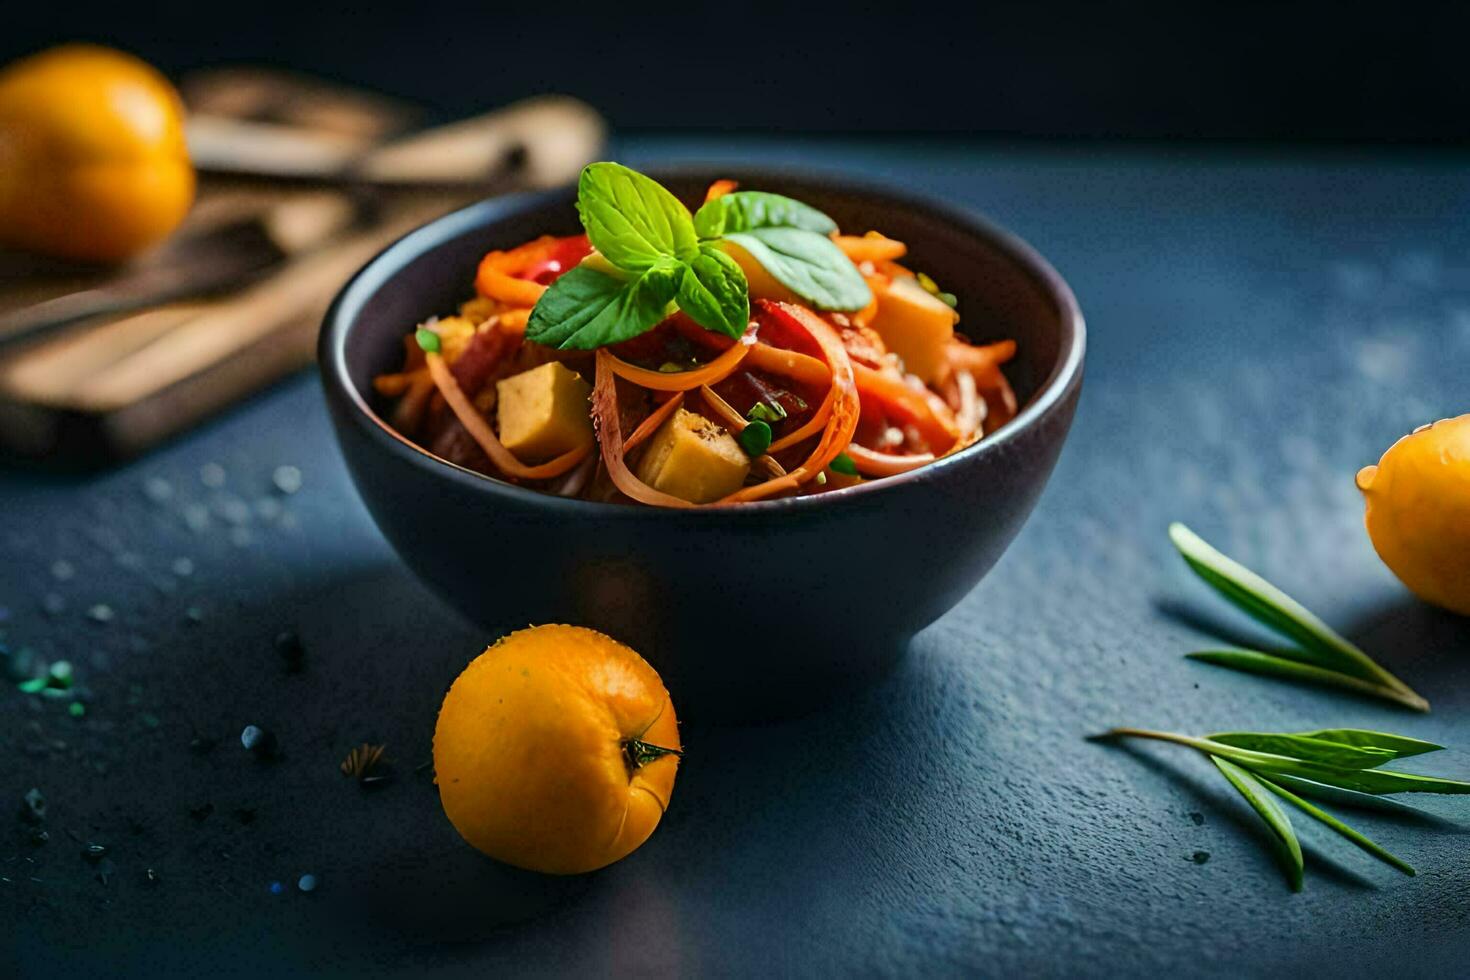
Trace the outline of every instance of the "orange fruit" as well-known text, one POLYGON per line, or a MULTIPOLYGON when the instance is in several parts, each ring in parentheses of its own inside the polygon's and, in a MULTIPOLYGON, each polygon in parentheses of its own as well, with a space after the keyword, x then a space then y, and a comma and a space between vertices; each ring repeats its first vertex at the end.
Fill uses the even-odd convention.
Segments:
POLYGON ((654 832, 669 802, 679 761, 680 742, 674 707, 656 671, 631 649, 596 631, 574 626, 546 625, 515 632, 493 645, 469 664, 452 685, 439 712, 433 746, 436 777, 445 814, 467 842, 490 857, 518 867, 553 874, 582 874, 610 864, 634 851, 654 832))
POLYGON ((129 54, 93 45, 66 45, 19 60, 0 72, 0 243, 68 259, 109 262, 122 260, 165 238, 183 220, 193 200, 196 180, 185 145, 183 104, 173 86, 153 68, 129 54))
POLYGON ((1427 601, 1463 615, 1470 615, 1470 414, 1425 425, 1394 443, 1376 464, 1360 469, 1355 479, 1366 500, 1365 523, 1375 549, 1384 562, 1410 590, 1427 601))

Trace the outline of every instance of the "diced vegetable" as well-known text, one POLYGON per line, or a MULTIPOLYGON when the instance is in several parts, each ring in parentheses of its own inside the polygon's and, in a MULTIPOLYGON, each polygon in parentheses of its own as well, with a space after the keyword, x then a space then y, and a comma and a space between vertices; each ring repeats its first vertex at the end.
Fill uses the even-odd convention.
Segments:
POLYGON ((590 385, 562 363, 553 361, 497 382, 497 406, 500 440, 507 449, 524 461, 543 461, 592 443, 594 438, 589 406, 590 385))
POLYGON ((927 384, 933 384, 940 378, 946 363, 947 348, 954 336, 954 326, 959 318, 955 310, 924 289, 914 277, 894 278, 887 290, 878 295, 878 311, 871 324, 890 350, 898 354, 908 371, 916 375, 927 384))
POLYGON ((740 489, 750 469, 750 459, 735 439, 727 431, 699 414, 680 408, 660 428, 652 438, 637 469, 639 479, 660 492, 697 504, 716 501, 740 489))
POLYGON ((767 299, 783 302, 802 303, 801 298, 774 278, 763 265, 737 244, 725 240, 720 247, 732 257, 739 264, 747 279, 750 300, 767 299))

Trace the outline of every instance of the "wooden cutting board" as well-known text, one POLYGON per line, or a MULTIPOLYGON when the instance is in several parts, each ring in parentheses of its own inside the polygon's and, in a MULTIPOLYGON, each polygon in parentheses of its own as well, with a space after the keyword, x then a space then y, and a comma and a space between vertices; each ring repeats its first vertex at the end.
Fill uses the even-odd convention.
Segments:
MULTIPOLYGON (((541 142, 542 163, 495 187, 536 186, 563 180, 600 150, 600 126, 568 139, 567 103, 545 99, 503 111, 513 127, 460 124, 427 153, 399 154, 383 162, 384 177, 346 190, 331 181, 247 178, 231 171, 230 140, 242 134, 251 143, 280 138, 280 153, 259 158, 269 163, 298 154, 303 165, 338 166, 406 129, 413 113, 389 100, 299 77, 229 69, 184 83, 193 119, 208 119, 199 132, 212 143, 195 156, 216 172, 202 171, 199 199, 173 245, 228 221, 265 213, 320 220, 323 200, 353 214, 324 237, 312 237, 270 269, 218 294, 82 321, 38 339, 0 349, 0 456, 68 467, 96 466, 133 456, 311 362, 321 317, 341 285, 376 252, 414 227, 485 195, 489 186, 436 181, 435 166, 454 153, 503 155, 502 141, 541 142)), ((66 266, 27 256, 0 253, 0 312, 106 283, 122 273, 66 266)), ((167 245, 139 263, 170 262, 167 245)))

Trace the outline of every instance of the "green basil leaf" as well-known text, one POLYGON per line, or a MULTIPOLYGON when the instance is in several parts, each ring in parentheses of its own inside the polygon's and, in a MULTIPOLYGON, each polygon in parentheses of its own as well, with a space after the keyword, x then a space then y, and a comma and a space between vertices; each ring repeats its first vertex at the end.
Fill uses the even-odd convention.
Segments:
POLYGON ((862 309, 872 300, 871 291, 854 265, 836 244, 822 234, 798 228, 772 227, 727 234, 724 239, 742 247, 778 281, 815 307, 822 310, 849 311, 862 309))
POLYGON ((1413 867, 1360 832, 1349 826, 1334 816, 1270 780, 1259 779, 1265 787, 1348 840, 1361 849, 1411 877, 1418 874, 1413 867))
POLYGON ((1402 758, 1443 750, 1443 746, 1430 742, 1394 734, 1361 729, 1331 729, 1308 732, 1295 733, 1300 736, 1363 748, 1374 748, 1389 751, 1402 758))
POLYGON ((670 314, 670 303, 677 291, 683 266, 671 259, 634 278, 625 280, 585 266, 578 266, 558 278, 543 295, 530 316, 526 333, 527 339, 550 347, 587 350, 624 341, 644 333, 670 314))
POLYGON ((1205 736, 1212 741, 1246 749, 1349 769, 1371 769, 1393 760, 1397 753, 1378 748, 1358 747, 1308 736, 1282 733, 1225 732, 1205 736))
POLYGON ((1416 703, 1417 710, 1428 711, 1428 703, 1407 685, 1289 596, 1254 572, 1215 549, 1182 523, 1175 522, 1168 527, 1171 540, 1192 569, 1223 596, 1264 625, 1296 641, 1302 649, 1290 652, 1290 656, 1398 691, 1416 703))
POLYGON ((837 224, 824 213, 801 202, 781 195, 754 191, 736 191, 707 202, 694 215, 695 229, 701 238, 708 238, 760 228, 779 227, 798 228, 824 235, 837 231, 837 224))
POLYGON ((1272 796, 1270 791, 1251 773, 1218 756, 1211 756, 1212 761, 1227 779, 1264 820, 1273 834, 1292 890, 1300 891, 1303 883, 1304 863, 1300 845, 1287 814, 1272 796))
POLYGON ((1397 814, 1404 816, 1425 817, 1427 812, 1388 796, 1375 795, 1324 784, 1287 774, 1273 773, 1270 778, 1272 782, 1289 788, 1304 796, 1343 806, 1397 814))
POLYGON ((679 284, 677 305, 697 323, 708 330, 738 339, 747 329, 750 319, 748 283, 738 263, 715 245, 702 242, 696 254, 685 268, 679 284))
POLYGON ((1418 711, 1425 711, 1425 701, 1418 695, 1345 674, 1333 669, 1275 654, 1243 649, 1194 651, 1184 655, 1188 658, 1246 672, 1269 676, 1281 677, 1300 682, 1333 686, 1367 696, 1385 699, 1418 711))
POLYGON ((1470 783, 1454 780, 1382 769, 1353 770, 1295 761, 1292 765, 1245 763, 1255 770, 1268 773, 1283 772, 1328 785, 1374 794, 1413 792, 1459 795, 1470 794, 1470 783))
POLYGON ((646 271, 667 257, 688 261, 696 253, 697 241, 693 221, 688 209, 656 181, 619 164, 602 162, 588 165, 579 178, 577 208, 592 245, 615 267, 632 272, 646 271))

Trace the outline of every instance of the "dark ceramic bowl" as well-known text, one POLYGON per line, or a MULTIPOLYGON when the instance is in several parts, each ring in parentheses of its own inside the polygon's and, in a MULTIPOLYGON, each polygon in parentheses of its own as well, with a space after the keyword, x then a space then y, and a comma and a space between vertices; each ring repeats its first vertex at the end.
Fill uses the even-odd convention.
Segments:
POLYGON ((909 474, 817 496, 681 511, 563 499, 518 487, 451 464, 408 441, 388 426, 370 379, 400 366, 403 336, 417 321, 450 311, 470 295, 480 255, 542 234, 578 232, 573 189, 491 200, 446 216, 406 236, 374 259, 348 283, 327 314, 320 340, 320 368, 337 433, 357 488, 384 534, 409 566, 450 603, 493 635, 528 624, 560 622, 592 626, 634 646, 660 671, 684 719, 751 718, 802 711, 882 672, 901 656, 913 635, 952 608, 996 562, 1032 509, 1056 462, 1072 419, 1083 375, 1084 325, 1077 303, 1063 279, 1025 243, 976 215, 942 204, 840 178, 733 169, 654 173, 682 200, 696 203, 714 177, 733 177, 747 187, 788 194, 825 211, 847 229, 876 228, 910 245, 910 261, 959 296, 963 330, 976 341, 1016 338, 1020 353, 1006 370, 1024 406, 1017 418, 975 446, 909 474))

